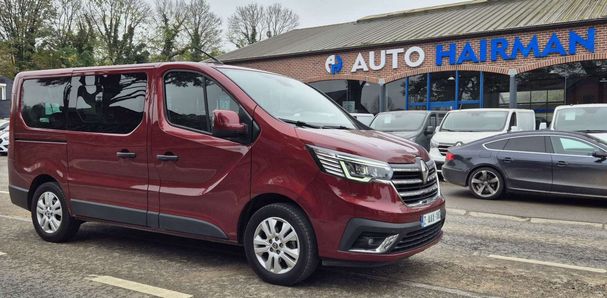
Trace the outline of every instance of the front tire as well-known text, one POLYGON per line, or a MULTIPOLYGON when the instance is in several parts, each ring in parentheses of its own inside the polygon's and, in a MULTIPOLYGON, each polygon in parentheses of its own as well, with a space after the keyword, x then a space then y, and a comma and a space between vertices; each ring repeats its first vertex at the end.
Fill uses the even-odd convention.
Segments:
POLYGON ((263 280, 273 284, 290 286, 302 281, 311 275, 316 269, 319 263, 315 234, 306 216, 300 209, 289 204, 279 203, 265 206, 254 213, 247 225, 244 237, 244 249, 249 264, 258 276, 263 280))
POLYGON ((474 196, 480 199, 493 200, 499 199, 502 195, 505 189, 504 180, 501 174, 496 170, 492 168, 487 167, 483 167, 474 170, 469 177, 468 185, 470 190, 474 196))
POLYGON ((42 239, 46 241, 58 243, 67 241, 75 235, 79 228, 81 223, 77 220, 70 216, 67 206, 64 194, 62 190, 57 183, 51 182, 47 182, 39 186, 34 193, 31 204, 31 216, 34 227, 37 233, 42 239))

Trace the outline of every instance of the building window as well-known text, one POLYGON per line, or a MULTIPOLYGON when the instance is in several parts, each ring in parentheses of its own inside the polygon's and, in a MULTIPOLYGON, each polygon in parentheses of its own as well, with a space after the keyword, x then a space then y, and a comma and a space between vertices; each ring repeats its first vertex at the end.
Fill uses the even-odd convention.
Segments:
POLYGON ((7 85, 5 84, 0 84, 0 100, 7 100, 7 85))
POLYGON ((422 103, 426 102, 427 98, 428 74, 423 74, 409 77, 409 90, 408 88, 409 103, 422 103))
POLYGON ((395 81, 391 82, 385 85, 386 86, 386 90, 387 110, 390 111, 406 110, 406 98, 407 94, 406 89, 407 85, 406 78, 395 81))
POLYGON ((502 106, 508 107, 509 101, 509 82, 510 78, 506 75, 494 73, 484 73, 483 88, 483 98, 482 107, 493 108, 502 106))
POLYGON ((456 72, 438 72, 431 74, 431 87, 430 102, 437 102, 454 101, 456 98, 455 94, 456 90, 456 72))
POLYGON ((379 112, 379 105, 380 85, 364 81, 352 80, 329 80, 310 83, 311 86, 325 93, 346 110, 351 113, 370 113, 375 114, 379 112))

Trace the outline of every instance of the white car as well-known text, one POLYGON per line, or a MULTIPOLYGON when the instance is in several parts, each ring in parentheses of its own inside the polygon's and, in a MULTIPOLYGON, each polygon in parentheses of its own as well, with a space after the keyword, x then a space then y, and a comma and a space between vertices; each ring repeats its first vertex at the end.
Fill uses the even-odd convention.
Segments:
POLYGON ((370 125, 370 124, 373 120, 375 116, 375 115, 368 113, 370 114, 364 113, 349 113, 360 122, 368 126, 370 125))
POLYGON ((551 130, 570 131, 574 131, 587 133, 602 140, 607 141, 607 104, 582 104, 580 105, 558 106, 555 110, 553 116, 553 120, 550 127, 551 130))
POLYGON ((441 172, 441 168, 445 161, 445 157, 449 148, 453 146, 459 146, 484 138, 512 131, 524 131, 535 130, 535 113, 533 110, 521 109, 466 109, 449 111, 439 126, 430 143, 430 157, 435 161, 438 171, 441 172))

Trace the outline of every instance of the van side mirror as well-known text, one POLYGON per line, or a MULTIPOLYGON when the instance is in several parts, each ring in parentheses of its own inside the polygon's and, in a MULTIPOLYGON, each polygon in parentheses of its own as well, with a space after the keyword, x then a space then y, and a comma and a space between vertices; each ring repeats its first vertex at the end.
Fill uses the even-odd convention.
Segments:
POLYGON ((435 131, 435 127, 431 126, 427 126, 424 133, 427 135, 430 135, 434 133, 435 131))
POLYGON ((548 127, 546 122, 541 122, 539 125, 538 130, 546 130, 547 128, 548 127))
POLYGON ((607 152, 600 151, 596 151, 592 153, 592 156, 596 158, 601 160, 602 161, 607 160, 607 152))
POLYGON ((523 131, 517 126, 513 126, 510 128, 510 132, 518 132, 523 131))
POLYGON ((213 113, 213 136, 225 138, 241 136, 246 134, 247 130, 247 125, 240 122, 239 116, 236 112, 229 110, 215 110, 213 113))

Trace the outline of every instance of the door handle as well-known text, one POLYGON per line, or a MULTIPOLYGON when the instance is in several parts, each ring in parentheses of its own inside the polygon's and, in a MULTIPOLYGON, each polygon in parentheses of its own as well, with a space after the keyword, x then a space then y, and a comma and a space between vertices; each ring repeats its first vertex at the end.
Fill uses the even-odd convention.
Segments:
POLYGON ((509 157, 505 157, 503 160, 504 163, 510 163, 514 160, 513 159, 509 157))
POLYGON ((567 162, 563 161, 558 161, 556 164, 557 167, 565 167, 569 164, 567 162))
POLYGON ((136 157, 136 153, 132 152, 129 152, 129 151, 125 149, 115 153, 118 158, 131 159, 136 157))
POLYGON ((170 152, 166 152, 165 154, 161 155, 157 155, 157 159, 161 161, 176 161, 180 158, 177 156, 170 152))

